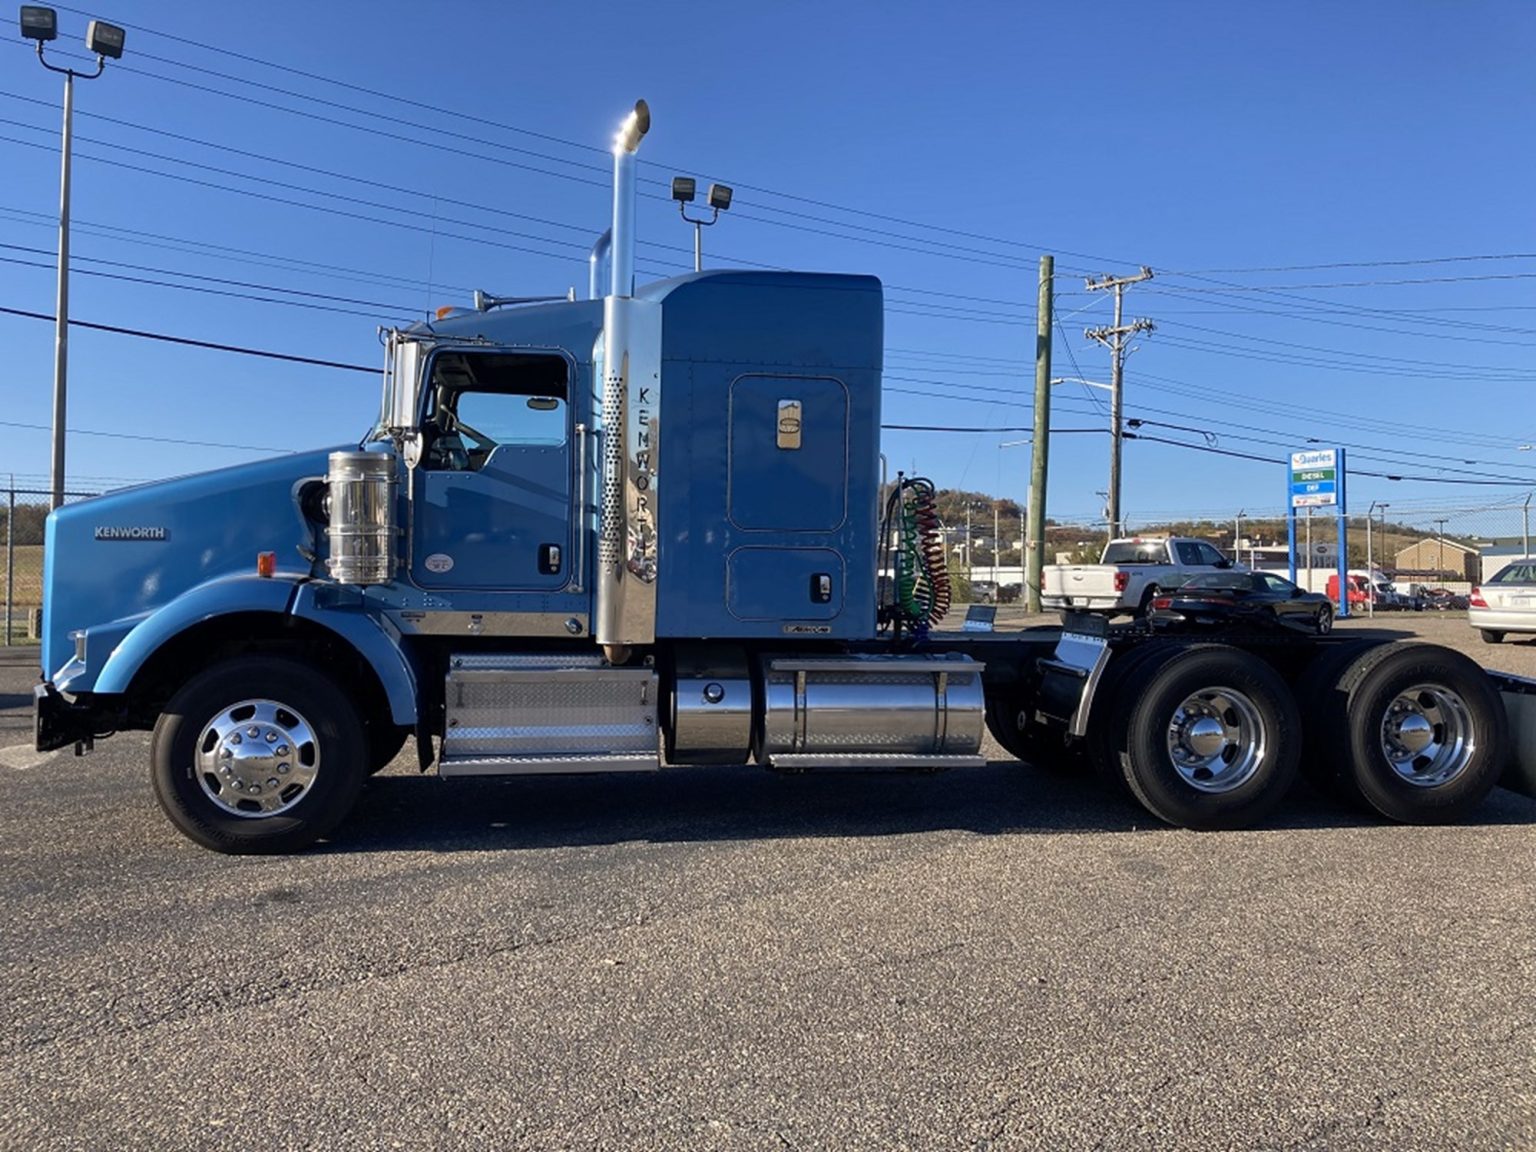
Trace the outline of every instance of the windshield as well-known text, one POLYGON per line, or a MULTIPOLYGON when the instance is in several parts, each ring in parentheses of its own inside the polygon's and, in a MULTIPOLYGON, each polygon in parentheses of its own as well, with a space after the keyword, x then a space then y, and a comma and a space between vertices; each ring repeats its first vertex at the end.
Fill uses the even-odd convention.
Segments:
POLYGON ((1220 572, 1194 576, 1181 587, 1186 590, 1211 589, 1236 590, 1249 590, 1253 587, 1251 577, 1245 573, 1220 572))

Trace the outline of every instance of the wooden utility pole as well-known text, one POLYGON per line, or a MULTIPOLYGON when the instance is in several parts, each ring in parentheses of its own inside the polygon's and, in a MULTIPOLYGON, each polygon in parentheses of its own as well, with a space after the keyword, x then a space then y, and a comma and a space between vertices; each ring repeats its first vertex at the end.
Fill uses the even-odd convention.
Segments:
POLYGON ((1031 471, 1026 513, 1028 524, 1024 549, 1026 570, 1025 581, 1028 611, 1035 613, 1041 612, 1041 576, 1045 558, 1045 518, 1049 435, 1052 332, 1053 256, 1045 255, 1040 258, 1037 317, 1036 373, 1032 429, 1031 471))
POLYGON ((1111 401, 1111 452, 1108 503, 1109 539, 1122 535, 1121 500, 1121 457, 1123 421, 1122 386, 1124 351, 1127 338, 1139 332, 1151 332, 1154 326, 1151 320, 1140 318, 1127 325, 1123 323, 1123 293, 1126 286, 1153 278, 1153 270, 1144 265, 1136 275, 1127 277, 1104 277, 1085 281, 1089 291, 1112 289, 1114 293, 1114 322, 1112 326, 1085 330, 1085 336, 1101 343, 1112 352, 1111 401))

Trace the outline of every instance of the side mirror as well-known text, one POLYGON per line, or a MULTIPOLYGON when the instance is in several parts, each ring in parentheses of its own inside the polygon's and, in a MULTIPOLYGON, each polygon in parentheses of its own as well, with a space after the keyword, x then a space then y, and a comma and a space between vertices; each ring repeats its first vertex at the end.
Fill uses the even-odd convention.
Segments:
POLYGON ((1213 566, 1217 569, 1222 570, 1231 569, 1233 565, 1231 561, 1226 559, 1223 559, 1216 562, 1213 566))

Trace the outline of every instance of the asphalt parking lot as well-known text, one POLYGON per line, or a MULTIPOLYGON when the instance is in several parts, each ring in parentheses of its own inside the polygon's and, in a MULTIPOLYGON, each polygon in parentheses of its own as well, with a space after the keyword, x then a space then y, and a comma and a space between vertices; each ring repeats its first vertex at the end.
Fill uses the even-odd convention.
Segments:
MULTIPOLYGON (((1533 1149, 1536 1140, 1536 801, 1501 789, 1463 826, 1390 827, 1301 792, 1262 830, 1204 835, 1166 829, 1088 780, 1032 770, 996 750, 988 768, 936 776, 777 776, 745 768, 642 776, 463 782, 420 778, 404 759, 372 782, 356 814, 324 848, 292 859, 221 858, 179 838, 153 804, 141 733, 105 740, 89 758, 31 753, 27 656, 0 656, 0 979, 4 979, 0 1143, 4 1148, 552 1148, 1533 1149)), ((1423 616, 1375 625, 1456 640, 1490 667, 1536 676, 1536 642, 1480 646, 1464 621, 1423 616)))

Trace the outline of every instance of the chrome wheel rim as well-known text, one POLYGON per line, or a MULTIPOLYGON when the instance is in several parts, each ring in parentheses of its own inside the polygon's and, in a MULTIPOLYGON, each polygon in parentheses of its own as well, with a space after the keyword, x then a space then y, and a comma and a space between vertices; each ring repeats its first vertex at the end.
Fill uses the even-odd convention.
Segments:
POLYGON ((1226 687, 1200 690, 1189 695, 1175 710, 1167 727, 1166 742, 1169 760, 1181 779, 1195 790, 1210 793, 1224 793, 1243 786, 1258 772, 1267 751, 1267 732, 1259 709, 1247 695, 1226 687))
POLYGON ((314 786, 320 767, 319 743, 312 726, 298 711, 285 704, 265 699, 240 701, 222 710, 203 728, 196 747, 194 772, 205 796, 225 814, 258 820, 284 814, 301 802, 314 786))
POLYGON ((1442 686, 1425 684, 1407 688, 1392 699, 1381 719, 1377 735, 1379 747, 1396 775, 1410 785, 1427 788, 1440 786, 1454 780, 1466 770, 1476 750, 1474 728, 1468 707, 1460 695, 1442 686))

